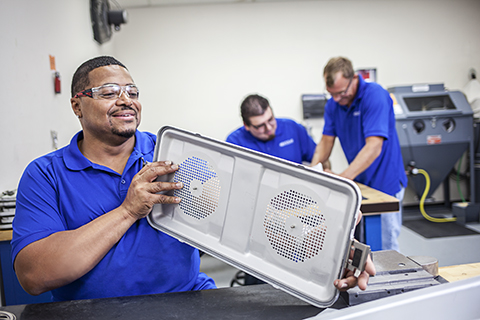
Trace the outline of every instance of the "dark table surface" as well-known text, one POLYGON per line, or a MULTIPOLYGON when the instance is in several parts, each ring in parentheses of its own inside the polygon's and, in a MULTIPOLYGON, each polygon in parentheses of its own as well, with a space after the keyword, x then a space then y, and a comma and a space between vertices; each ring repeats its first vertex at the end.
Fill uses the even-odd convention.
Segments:
MULTIPOLYGON (((277 319, 304 319, 319 314, 323 309, 312 306, 301 300, 273 287, 268 284, 256 285, 188 292, 172 293, 126 297, 69 301, 0 307, 0 310, 10 312, 16 315, 17 319, 26 320, 47 320, 66 319, 70 320, 99 319, 105 320, 112 319, 133 319, 137 320, 150 319, 193 319, 197 320, 208 319, 277 319)), ((332 308, 341 308, 346 307, 341 297, 332 308)))

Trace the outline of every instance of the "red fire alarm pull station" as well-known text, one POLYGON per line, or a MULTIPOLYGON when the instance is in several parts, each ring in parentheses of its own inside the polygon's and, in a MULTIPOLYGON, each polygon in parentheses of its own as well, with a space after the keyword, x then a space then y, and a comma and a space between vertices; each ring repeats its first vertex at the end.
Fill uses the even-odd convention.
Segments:
POLYGON ((61 93, 61 83, 60 74, 57 70, 56 72, 55 61, 55 57, 51 55, 49 55, 50 65, 50 69, 51 69, 54 76, 54 90, 55 94, 57 94, 61 93))
POLYGON ((54 89, 56 94, 62 93, 61 92, 61 85, 60 74, 57 70, 55 73, 54 82, 54 89))

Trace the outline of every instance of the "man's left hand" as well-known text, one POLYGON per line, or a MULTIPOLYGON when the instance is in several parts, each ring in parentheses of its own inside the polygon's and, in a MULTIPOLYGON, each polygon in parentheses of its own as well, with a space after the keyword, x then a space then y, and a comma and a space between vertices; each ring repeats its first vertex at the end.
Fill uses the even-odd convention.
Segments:
POLYGON ((338 290, 342 291, 346 291, 351 288, 355 287, 357 285, 361 290, 365 290, 367 288, 368 282, 370 276, 374 276, 376 272, 375 267, 371 259, 370 255, 369 255, 365 264, 365 269, 358 277, 358 278, 354 276, 354 271, 348 270, 342 279, 338 279, 334 281, 334 285, 338 290))

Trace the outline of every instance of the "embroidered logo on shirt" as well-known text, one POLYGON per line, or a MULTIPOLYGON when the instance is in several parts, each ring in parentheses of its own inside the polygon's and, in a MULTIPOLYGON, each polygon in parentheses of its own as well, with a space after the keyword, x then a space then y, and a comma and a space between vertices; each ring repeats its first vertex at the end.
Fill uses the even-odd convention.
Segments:
POLYGON ((353 116, 360 116, 361 112, 359 111, 355 111, 353 114, 353 116))
POLYGON ((286 140, 279 143, 280 148, 281 147, 284 147, 294 143, 294 139, 292 138, 287 140, 286 140))

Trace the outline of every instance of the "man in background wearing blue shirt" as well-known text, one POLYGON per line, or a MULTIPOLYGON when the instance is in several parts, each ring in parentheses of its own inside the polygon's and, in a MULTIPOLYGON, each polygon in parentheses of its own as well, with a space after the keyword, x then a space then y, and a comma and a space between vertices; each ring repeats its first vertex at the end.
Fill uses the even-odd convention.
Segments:
POLYGON ((246 96, 240 107, 244 126, 237 129, 227 136, 226 141, 234 144, 271 155, 297 163, 310 162, 314 153, 316 144, 308 134, 306 129, 301 124, 289 119, 275 118, 271 107, 267 99, 257 94, 246 96))
MULTIPOLYGON (((290 119, 275 118, 271 107, 267 99, 257 94, 253 94, 246 97, 240 105, 242 119, 244 125, 228 135, 226 141, 240 146, 261 152, 297 163, 310 162, 314 153, 316 145, 313 139, 309 136, 305 127, 290 119)), ((264 282, 247 274, 245 276, 245 284, 259 284, 264 282)))
MULTIPOLYGON (((267 99, 257 94, 253 94, 246 97, 241 105, 241 114, 244 125, 230 134, 227 138, 228 142, 284 159, 297 163, 310 162, 314 153, 316 145, 303 126, 292 120, 275 118, 271 107, 267 99)), ((365 290, 369 276, 375 274, 375 268, 371 259, 368 258, 365 269, 357 280, 349 270, 346 277, 341 280, 336 280, 334 284, 339 290, 345 291, 354 286, 358 283, 360 289, 365 290)), ((244 281, 245 285, 263 283, 262 281, 246 273, 244 281)))
MULTIPOLYGON (((322 163, 326 171, 331 170, 328 162, 336 137, 338 137, 348 162, 349 166, 339 175, 358 182, 396 197, 400 200, 400 211, 405 188, 407 183, 399 142, 395 126, 395 119, 392 100, 388 92, 376 83, 367 83, 355 73, 351 61, 342 57, 331 58, 324 69, 324 77, 327 90, 332 96, 325 106, 323 135, 316 149, 311 165, 322 163)), ((381 214, 382 235, 382 250, 399 250, 398 239, 402 222, 401 212, 381 214)))

